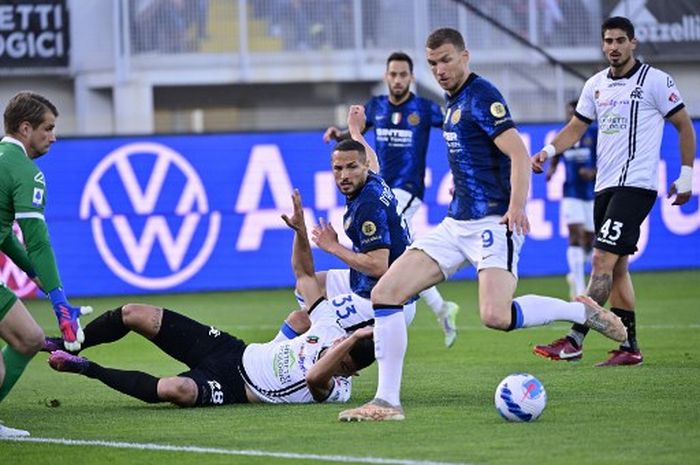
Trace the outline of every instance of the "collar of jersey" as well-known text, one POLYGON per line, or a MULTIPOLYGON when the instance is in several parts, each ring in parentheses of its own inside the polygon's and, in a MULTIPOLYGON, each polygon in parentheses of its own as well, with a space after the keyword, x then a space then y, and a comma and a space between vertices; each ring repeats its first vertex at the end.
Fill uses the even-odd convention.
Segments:
POLYGON ((25 156, 29 157, 24 146, 20 141, 10 136, 4 136, 0 141, 0 143, 11 143, 16 145, 20 147, 25 155, 25 156))
POLYGON ((393 103, 390 99, 388 95, 387 96, 387 101, 391 106, 395 108, 399 108, 402 107, 408 103, 413 99, 414 99, 415 95, 411 91, 410 94, 408 98, 403 102, 397 105, 393 103))
POLYGON ((471 82, 475 80, 478 76, 476 73, 471 72, 466 80, 455 93, 450 96, 450 95, 446 93, 446 99, 449 101, 456 99, 456 98, 471 82))
POLYGON ((639 60, 635 60, 635 64, 625 75, 617 77, 612 76, 611 67, 608 71, 607 78, 613 80, 628 79, 634 75, 639 69, 642 65, 642 64, 639 60))

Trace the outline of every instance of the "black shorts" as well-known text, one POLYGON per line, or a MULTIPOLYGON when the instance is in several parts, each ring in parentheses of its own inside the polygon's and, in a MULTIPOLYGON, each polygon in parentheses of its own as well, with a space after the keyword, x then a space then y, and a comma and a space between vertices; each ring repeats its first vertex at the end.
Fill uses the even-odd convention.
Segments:
POLYGON ((207 326, 178 313, 165 309, 163 313, 161 329, 153 341, 162 350, 172 357, 187 365, 191 369, 177 375, 193 379, 198 387, 198 396, 195 406, 212 406, 248 402, 245 392, 245 383, 241 375, 242 359, 246 346, 245 342, 211 326, 207 326))
POLYGON ((634 254, 637 250, 637 244, 640 234, 641 225, 651 210, 657 197, 657 192, 645 189, 632 187, 612 187, 596 193, 594 205, 594 218, 596 237, 594 247, 622 256, 634 254))

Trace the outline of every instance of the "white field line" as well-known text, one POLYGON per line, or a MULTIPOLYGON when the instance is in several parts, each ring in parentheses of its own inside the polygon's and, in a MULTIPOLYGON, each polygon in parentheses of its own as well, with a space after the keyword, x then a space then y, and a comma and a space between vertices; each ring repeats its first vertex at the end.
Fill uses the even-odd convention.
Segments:
POLYGON ((180 446, 164 444, 122 442, 95 440, 83 440, 56 438, 20 437, 16 438, 0 438, 0 441, 9 441, 27 443, 33 443, 52 444, 70 446, 95 446, 122 449, 147 450, 199 454, 225 455, 234 456, 261 457, 300 460, 307 460, 346 463, 376 464, 389 465, 471 465, 464 463, 428 461, 401 459, 392 459, 372 457, 361 457, 337 455, 326 455, 254 450, 244 450, 191 446, 180 446))
MULTIPOLYGON (((638 330, 665 330, 700 329, 700 323, 692 324, 660 324, 638 325, 636 326, 638 330)), ((228 332, 235 335, 237 330, 251 331, 254 330, 277 330, 280 326, 268 325, 234 325, 230 329, 226 328, 228 332)), ((565 322, 560 321, 554 324, 538 327, 536 329, 547 329, 560 331, 564 328, 567 329, 571 326, 565 322)), ((456 329, 461 330, 473 331, 477 330, 494 331, 484 326, 468 325, 458 325, 456 329)), ((435 328, 427 326, 423 327, 419 327, 413 326, 409 327, 409 331, 433 331, 438 328, 436 324, 435 328)))

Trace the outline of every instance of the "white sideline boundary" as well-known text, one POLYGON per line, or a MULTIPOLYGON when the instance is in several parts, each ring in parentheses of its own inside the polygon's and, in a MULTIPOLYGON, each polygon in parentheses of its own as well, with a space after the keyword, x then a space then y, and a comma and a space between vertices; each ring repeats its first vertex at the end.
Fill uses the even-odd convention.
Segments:
MULTIPOLYGON (((700 329, 700 323, 690 323, 688 324, 655 324, 637 325, 637 330, 679 330, 690 329, 695 330, 700 329)), ((243 330, 249 331, 254 330, 266 331, 279 329, 279 325, 236 325, 233 329, 226 330, 235 336, 236 331, 243 330)), ((564 321, 559 321, 543 326, 539 326, 532 329, 547 329, 555 331, 559 331, 570 328, 571 324, 564 321)), ((481 325, 457 325, 457 330, 474 331, 487 331, 492 332, 495 331, 481 325)), ((408 331, 427 331, 434 332, 437 327, 420 327, 410 326, 408 331)))
POLYGON ((0 441, 8 441, 26 443, 52 444, 70 446, 94 446, 121 449, 129 449, 204 454, 238 456, 275 458, 301 460, 307 460, 346 463, 379 464, 384 465, 474 465, 466 463, 398 459, 392 459, 373 457, 361 457, 337 455, 328 455, 265 451, 259 450, 245 450, 192 446, 181 446, 164 444, 123 442, 115 441, 70 439, 60 438, 16 437, 14 438, 0 438, 0 441))

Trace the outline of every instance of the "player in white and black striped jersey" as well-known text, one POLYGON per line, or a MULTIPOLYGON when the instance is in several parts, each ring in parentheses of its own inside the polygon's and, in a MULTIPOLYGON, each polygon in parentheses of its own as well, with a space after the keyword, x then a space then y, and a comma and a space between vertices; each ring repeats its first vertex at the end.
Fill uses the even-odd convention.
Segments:
MULTIPOLYGON (((674 205, 681 205, 689 201, 692 191, 692 172, 695 155, 696 139, 694 128, 674 80, 665 72, 635 59, 636 40, 632 23, 625 17, 612 17, 602 24, 602 48, 610 66, 592 77, 585 83, 574 116, 552 141, 532 158, 533 170, 540 173, 545 160, 569 147, 578 140, 592 122, 597 121, 598 131, 594 218, 596 232, 591 277, 586 293, 603 306, 610 298, 611 310, 620 317, 627 328, 628 338, 608 359, 597 366, 642 364, 643 358, 636 339, 635 322, 635 295, 628 267, 628 257, 636 251, 642 223, 649 213, 657 196, 660 150, 665 119, 670 121, 678 131, 681 162, 680 176, 668 189, 668 197, 675 195, 674 205)), ((534 352, 555 360, 579 360, 582 356, 582 342, 589 328, 574 324, 569 335, 548 345, 537 346, 534 352)))
POLYGON ((132 331, 144 336, 169 356, 188 366, 189 370, 172 377, 157 377, 145 372, 104 367, 92 360, 66 352, 61 338, 46 338, 43 350, 52 352, 48 364, 57 371, 75 373, 98 380, 113 389, 149 403, 168 402, 185 407, 216 406, 249 402, 282 403, 347 402, 351 393, 351 376, 374 361, 374 347, 371 327, 359 329, 349 336, 337 321, 335 311, 324 297, 316 277, 299 192, 293 194, 294 215, 282 218, 295 232, 291 264, 297 280, 297 288, 308 302, 316 302, 306 311, 294 311, 288 319, 296 322, 292 328, 300 334, 293 339, 249 344, 227 333, 166 309, 144 304, 128 304, 102 314, 87 325, 82 349, 118 341, 132 331))

